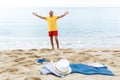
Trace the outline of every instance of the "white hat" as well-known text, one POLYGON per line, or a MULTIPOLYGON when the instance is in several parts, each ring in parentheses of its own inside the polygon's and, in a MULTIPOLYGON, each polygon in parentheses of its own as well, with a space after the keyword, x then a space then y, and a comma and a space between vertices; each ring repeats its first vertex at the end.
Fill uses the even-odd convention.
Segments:
POLYGON ((53 66, 56 71, 61 74, 66 75, 64 74, 69 74, 71 71, 70 64, 68 60, 66 59, 63 59, 59 60, 59 61, 54 63, 53 66))
MULTIPOLYGON (((69 61, 66 59, 61 59, 57 62, 52 62, 45 65, 44 66, 47 70, 56 75, 56 76, 63 77, 68 74, 71 73, 71 70, 69 61)), ((42 72, 44 73, 44 69, 42 72)))

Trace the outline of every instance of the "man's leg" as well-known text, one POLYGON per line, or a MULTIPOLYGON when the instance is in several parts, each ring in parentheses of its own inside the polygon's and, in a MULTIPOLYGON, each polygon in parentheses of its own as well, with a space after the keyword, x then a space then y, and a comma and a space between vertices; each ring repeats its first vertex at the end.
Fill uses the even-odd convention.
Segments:
POLYGON ((50 40, 53 51, 54 49, 54 45, 53 40, 53 36, 50 36, 50 40))
POLYGON ((55 36, 56 46, 57 44, 57 49, 59 49, 59 45, 58 36, 55 36))

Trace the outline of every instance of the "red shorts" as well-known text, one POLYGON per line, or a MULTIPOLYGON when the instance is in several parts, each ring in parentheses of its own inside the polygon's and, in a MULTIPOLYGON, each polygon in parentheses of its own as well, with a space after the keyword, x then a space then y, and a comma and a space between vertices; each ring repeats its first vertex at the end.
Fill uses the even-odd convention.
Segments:
POLYGON ((58 36, 58 31, 49 31, 48 34, 50 36, 58 36))

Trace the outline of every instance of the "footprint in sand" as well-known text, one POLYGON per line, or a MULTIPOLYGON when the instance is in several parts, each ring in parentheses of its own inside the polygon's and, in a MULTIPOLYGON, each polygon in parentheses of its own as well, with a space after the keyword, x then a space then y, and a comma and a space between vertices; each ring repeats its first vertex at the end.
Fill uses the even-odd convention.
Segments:
POLYGON ((109 61, 105 58, 98 60, 102 62, 106 62, 109 61))
POLYGON ((114 50, 111 52, 120 52, 120 50, 114 50))
POLYGON ((100 52, 113 52, 110 50, 103 50, 100 52))
POLYGON ((114 53, 113 55, 117 57, 120 57, 120 53, 114 53))
POLYGON ((38 51, 41 53, 53 51, 52 49, 51 49, 44 48, 38 51))
POLYGON ((21 58, 18 58, 13 61, 18 62, 25 60, 27 58, 23 57, 19 57, 21 58))
POLYGON ((94 56, 102 56, 98 54, 96 55, 94 56))
POLYGON ((2 68, 2 70, 0 70, 0 74, 7 72, 7 69, 6 68, 2 68))
POLYGON ((3 79, 6 80, 13 80, 9 78, 5 78, 7 79, 3 79))
POLYGON ((25 52, 25 51, 21 49, 16 49, 18 50, 13 50, 10 52, 16 53, 25 52))
POLYGON ((25 52, 27 53, 23 53, 28 56, 29 54, 31 56, 35 54, 32 52, 25 52))
POLYGON ((30 49, 30 51, 39 51, 36 49, 30 49))
POLYGON ((8 68, 7 71, 9 71, 9 72, 14 74, 15 73, 20 70, 17 68, 13 68, 15 67, 11 68, 8 68))
POLYGON ((26 61, 22 61, 17 64, 19 64, 23 66, 27 66, 26 67, 28 66, 29 67, 35 64, 36 63, 32 60, 24 60, 26 61))
POLYGON ((41 80, 41 78, 39 77, 34 77, 36 76, 32 77, 27 77, 23 80, 41 80))
POLYGON ((31 50, 27 50, 26 53, 38 53, 39 50, 35 49, 29 49, 31 50))
POLYGON ((83 51, 86 52, 97 52, 99 51, 95 50, 90 49, 90 50, 83 51))
POLYGON ((16 58, 20 56, 16 54, 12 54, 8 56, 11 57, 13 57, 16 58))
POLYGON ((0 74, 7 72, 14 73, 18 71, 19 69, 14 67, 12 68, 3 68, 0 72, 0 74))
POLYGON ((72 53, 74 51, 71 49, 67 49, 63 50, 63 53, 72 53))

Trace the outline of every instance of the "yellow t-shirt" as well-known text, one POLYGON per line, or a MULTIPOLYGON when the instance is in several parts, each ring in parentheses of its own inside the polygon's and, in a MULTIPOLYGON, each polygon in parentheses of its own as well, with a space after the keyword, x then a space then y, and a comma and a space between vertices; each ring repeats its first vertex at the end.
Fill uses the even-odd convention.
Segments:
POLYGON ((48 31, 54 31, 58 30, 57 26, 57 22, 58 16, 51 16, 53 17, 48 16, 47 18, 46 16, 46 20, 48 24, 48 31))

